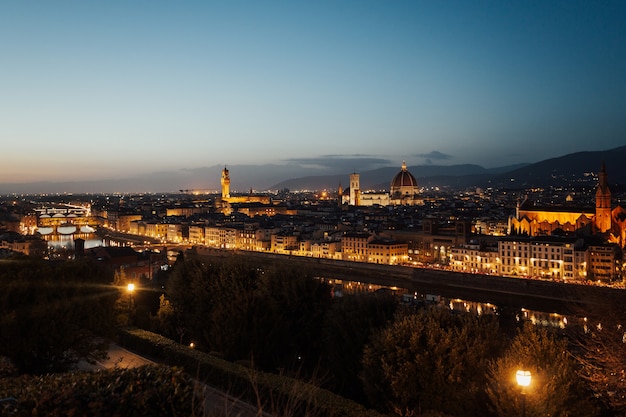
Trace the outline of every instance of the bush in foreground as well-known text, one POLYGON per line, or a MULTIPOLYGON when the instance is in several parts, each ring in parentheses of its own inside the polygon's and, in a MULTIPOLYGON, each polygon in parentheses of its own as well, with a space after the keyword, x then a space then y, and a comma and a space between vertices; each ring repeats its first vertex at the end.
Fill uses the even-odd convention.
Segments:
POLYGON ((297 415, 306 416, 362 417, 380 417, 380 414, 357 403, 337 395, 329 391, 293 378, 253 370, 200 351, 181 345, 159 335, 139 329, 120 329, 119 339, 124 346, 175 366, 180 366, 206 384, 215 387, 252 404, 257 404, 258 409, 279 416, 297 415))
POLYGON ((16 399, 0 404, 0 414, 18 416, 126 416, 193 416, 194 394, 194 382, 180 369, 161 366, 144 366, 131 369, 117 369, 93 372, 81 372, 40 376, 26 376, 0 379, 0 397, 16 399))

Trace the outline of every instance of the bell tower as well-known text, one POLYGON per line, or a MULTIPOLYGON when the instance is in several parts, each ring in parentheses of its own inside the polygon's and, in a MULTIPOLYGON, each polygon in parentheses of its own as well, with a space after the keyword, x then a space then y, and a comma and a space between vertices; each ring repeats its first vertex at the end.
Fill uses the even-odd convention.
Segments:
POLYGON ((360 194, 360 174, 354 173, 350 175, 350 200, 349 204, 355 206, 359 206, 360 194))
POLYGON ((611 215, 612 217, 611 202, 611 193, 608 186, 607 176, 604 161, 598 174, 598 184, 596 192, 595 226, 598 232, 603 233, 611 230, 612 222, 611 215))
POLYGON ((227 168, 225 167, 222 171, 221 182, 222 194, 222 198, 229 198, 230 196, 230 181, 229 172, 227 168))
POLYGON ((343 188, 340 182, 339 184, 337 193, 338 197, 338 206, 341 207, 343 203, 343 188))

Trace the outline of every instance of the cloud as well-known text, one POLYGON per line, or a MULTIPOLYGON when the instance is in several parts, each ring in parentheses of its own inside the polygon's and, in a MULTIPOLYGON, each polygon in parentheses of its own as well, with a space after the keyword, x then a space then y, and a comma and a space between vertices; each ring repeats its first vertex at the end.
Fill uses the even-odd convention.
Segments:
POLYGON ((317 167, 321 169, 327 169, 327 168, 347 170, 356 169, 362 170, 375 168, 392 164, 391 160, 365 155, 356 154, 352 155, 347 155, 329 154, 311 158, 294 158, 286 159, 285 162, 296 164, 308 167, 317 167))
POLYGON ((433 160, 438 160, 438 161, 451 159, 450 158, 453 156, 437 151, 433 151, 429 153, 414 154, 413 156, 425 159, 425 163, 429 165, 433 163, 433 160))

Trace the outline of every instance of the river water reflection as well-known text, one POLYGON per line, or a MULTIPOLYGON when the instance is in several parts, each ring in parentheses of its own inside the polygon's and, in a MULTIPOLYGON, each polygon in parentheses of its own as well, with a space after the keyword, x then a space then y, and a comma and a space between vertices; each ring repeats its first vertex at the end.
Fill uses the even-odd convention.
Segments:
POLYGON ((80 238, 85 241, 85 249, 101 246, 106 246, 104 240, 99 238, 95 233, 80 233, 78 234, 54 234, 44 235, 43 238, 47 241, 49 248, 56 250, 65 249, 70 250, 74 250, 75 246, 74 240, 80 238))
MULTIPOLYGON (((499 314, 500 308, 494 304, 447 297, 435 294, 412 292, 405 288, 384 286, 373 284, 344 280, 320 278, 323 282, 326 282, 332 286, 334 297, 340 297, 345 295, 376 292, 391 293, 398 297, 403 304, 416 306, 431 305, 449 309, 455 312, 473 313, 479 315, 499 314)), ((568 316, 552 312, 537 311, 523 308, 514 311, 516 321, 529 321, 536 325, 563 329, 569 325, 578 323, 584 326, 587 322, 585 318, 568 316)))

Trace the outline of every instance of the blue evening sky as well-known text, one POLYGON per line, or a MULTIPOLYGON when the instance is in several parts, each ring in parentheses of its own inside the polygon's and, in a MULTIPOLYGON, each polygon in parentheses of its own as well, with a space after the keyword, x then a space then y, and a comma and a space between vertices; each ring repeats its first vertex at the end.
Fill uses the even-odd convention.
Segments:
POLYGON ((540 160, 577 151, 610 149, 626 144, 626 5, 625 1, 395 1, 391 0, 317 1, 61 1, 0 1, 0 134, 1 146, 0 182, 113 178, 158 171, 240 164, 302 164, 308 166, 346 164, 345 172, 381 166, 399 166, 404 159, 409 165, 474 163, 489 167, 540 160))

